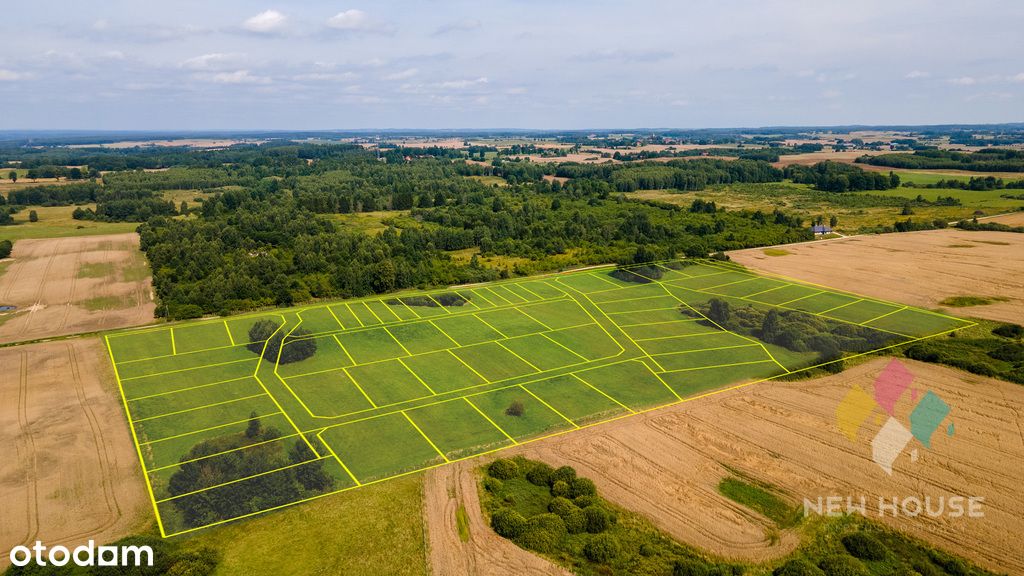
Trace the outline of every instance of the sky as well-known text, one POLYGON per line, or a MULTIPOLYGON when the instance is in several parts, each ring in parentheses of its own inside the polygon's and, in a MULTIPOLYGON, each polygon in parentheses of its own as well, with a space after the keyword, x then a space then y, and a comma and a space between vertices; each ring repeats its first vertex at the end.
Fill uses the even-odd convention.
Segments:
POLYGON ((36 0, 6 4, 0 43, 0 129, 213 130, 273 129, 298 130, 418 128, 429 129, 513 128, 534 129, 743 127, 794 125, 988 123, 1024 121, 1024 3, 1017 0, 786 0, 502 0, 438 0, 355 2, 347 0, 36 0))

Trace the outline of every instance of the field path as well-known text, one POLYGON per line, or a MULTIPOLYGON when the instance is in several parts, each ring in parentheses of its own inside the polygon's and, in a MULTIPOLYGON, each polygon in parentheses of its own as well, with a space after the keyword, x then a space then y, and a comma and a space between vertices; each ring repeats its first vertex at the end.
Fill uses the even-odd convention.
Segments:
POLYGON ((477 478, 474 468, 480 461, 466 461, 431 470, 426 475, 424 485, 425 518, 429 540, 429 558, 434 576, 475 576, 570 575, 568 571, 535 554, 522 549, 494 533, 483 517, 477 490, 477 478), (464 506, 469 522, 469 539, 463 543, 458 532, 456 516, 459 506, 464 506))

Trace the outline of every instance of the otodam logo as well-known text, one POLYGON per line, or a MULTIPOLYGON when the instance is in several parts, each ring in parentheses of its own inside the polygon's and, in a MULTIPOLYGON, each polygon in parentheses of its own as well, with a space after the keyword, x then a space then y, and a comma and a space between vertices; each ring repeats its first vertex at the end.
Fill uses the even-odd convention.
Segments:
MULTIPOLYGON (((914 376, 902 363, 894 359, 883 370, 874 381, 873 396, 859 386, 853 386, 836 408, 836 422, 842 433, 852 442, 856 442, 859 430, 873 417, 876 423, 885 420, 871 441, 873 461, 890 476, 893 472, 893 464, 911 441, 915 440, 926 448, 931 448, 932 438, 950 413, 950 406, 933 391, 923 391, 913 387, 914 376), (906 418, 897 414, 897 405, 909 389, 911 407, 906 418)), ((946 426, 946 435, 954 435, 954 425, 951 420, 946 426)), ((917 461, 918 451, 916 446, 911 448, 911 462, 917 461)))

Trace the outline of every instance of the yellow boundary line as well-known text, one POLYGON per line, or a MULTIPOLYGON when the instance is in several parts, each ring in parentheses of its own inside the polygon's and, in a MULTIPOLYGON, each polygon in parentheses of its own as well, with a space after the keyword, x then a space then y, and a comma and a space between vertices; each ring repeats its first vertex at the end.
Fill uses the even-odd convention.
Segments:
POLYGON ((117 364, 114 359, 114 355, 109 342, 109 337, 105 335, 104 340, 109 356, 115 377, 120 393, 128 424, 139 461, 142 468, 146 487, 153 507, 154 514, 160 534, 165 538, 168 536, 165 530, 151 482, 144 457, 142 453, 142 446, 139 441, 135 428, 131 423, 131 412, 118 372, 117 364))
POLYGON ((183 460, 176 463, 155 468, 148 470, 149 474, 168 469, 178 467, 181 465, 208 459, 234 452, 242 451, 250 448, 301 436, 299 434, 293 434, 284 436, 239 447, 187 460, 183 460))
POLYGON ((581 378, 576 372, 569 375, 583 384, 592 389, 613 402, 633 414, 636 414, 636 411, 614 398, 590 383, 581 378))
POLYGON ((466 401, 472 408, 482 416, 495 428, 499 431, 516 446, 520 443, 510 435, 478 407, 470 401, 468 397, 463 396, 462 399, 466 401))
MULTIPOLYGON (((865 355, 868 354, 872 354, 876 353, 892 348, 900 346, 904 346, 913 342, 921 340, 928 338, 934 337, 947 333, 966 328, 975 324, 956 318, 943 315, 939 314, 934 314, 943 317, 949 318, 957 321, 958 322, 964 323, 964 325, 942 332, 921 337, 912 339, 909 341, 905 342, 901 342, 876 350, 869 351, 864 353, 858 354, 852 356, 846 357, 849 358, 865 355)), ((715 394, 723 392, 727 390, 733 389, 750 385, 779 377, 781 375, 774 375, 763 379, 738 385, 734 387, 723 389, 713 391, 695 396, 685 399, 685 401, 695 400, 696 399, 700 398, 713 394, 715 394)), ((553 409, 553 407, 552 407, 545 402, 534 394, 529 390, 525 388, 526 387, 522 384, 517 384, 513 386, 518 386, 522 388, 532 396, 534 397, 546 405, 555 412, 558 413, 558 411, 553 409)), ((573 424, 576 428, 580 427, 564 416, 559 413, 560 416, 567 421, 573 424)), ((141 452, 137 444, 137 451, 139 451, 140 459, 140 460, 145 470, 145 464, 141 456, 141 452)), ((180 532, 179 533, 189 532, 192 531, 205 528, 206 526, 202 527, 200 527, 180 532)), ((108 352, 111 356, 111 358, 113 358, 113 354, 109 344, 109 339, 107 340, 108 348, 108 352)), ((122 389, 122 397, 125 402, 125 407, 127 412, 128 407, 127 406, 127 401, 124 395, 122 389)), ((498 390, 485 390, 487 391, 480 392, 477 394, 481 394, 495 392, 498 390)), ((234 520, 232 519, 225 519, 225 520, 217 522, 210 525, 218 524, 229 521, 234 520)), ((598 326, 607 333, 607 329, 600 323, 598 323, 598 326)), ((803 370, 808 370, 816 367, 821 365, 814 365, 816 366, 812 366, 801 369, 803 370)), ((499 448, 492 451, 488 451, 483 453, 489 453, 494 451, 498 451, 504 448, 499 448)), ((454 354, 451 354, 457 359, 461 361, 461 358, 454 354)), ((414 473, 417 471, 409 471, 411 472, 401 474, 398 476, 404 475, 410 473, 414 473)), ((479 454, 475 454, 466 457, 475 457, 481 455, 479 454)), ((311 497, 310 500, 313 499, 320 497, 322 497, 322 495, 311 497)), ((578 379, 580 378, 574 374, 576 373, 574 372, 570 374, 572 375, 578 379)), ((262 511, 251 514, 245 516, 247 516, 256 514, 264 512, 265 511, 262 511)), ((596 423, 586 425, 588 426, 598 424, 601 422, 594 422, 596 423)), ((617 344, 618 343, 616 338, 612 336, 613 342, 614 340, 617 344)), ((629 361, 633 361, 636 359, 631 359, 622 361, 621 362, 629 361)), ((291 503, 284 505, 276 508, 278 508, 282 507, 293 504, 291 503)), ((814 296, 814 294, 810 294, 806 296, 804 297, 810 297, 814 296)), ((388 479, 389 478, 383 478, 378 481, 384 481, 388 479)), ((714 368, 712 367, 705 367, 701 368, 698 369, 701 369, 714 368)), ((257 376, 257 380, 262 386, 262 383, 257 376)), ((902 309, 911 309, 910 307, 906 306, 902 309)), ((593 315, 587 310, 585 310, 585 311, 593 317, 593 315)), ((680 272, 681 274, 685 276, 689 276, 688 274, 682 273, 680 272)), ((155 508, 155 512, 159 515, 159 511, 155 508)), ((346 423, 341 423, 343 424, 338 424, 338 426, 348 424, 346 423)), ((628 334, 622 333, 628 338, 629 338, 628 334)), ((659 407, 654 407, 650 409, 657 409, 661 407, 659 407)), ((661 379, 656 372, 655 375, 656 376, 660 379, 661 379)), ((692 290, 691 288, 687 287, 685 288, 688 290, 692 290)), ((344 490, 351 489, 351 487, 341 490, 343 491, 344 490)), ((675 391, 671 389, 671 387, 668 388, 673 391, 674 395, 675 391)), ((893 313, 894 313, 900 310, 894 310, 893 313)), ((729 333, 736 334, 731 332, 727 331, 725 332, 729 333)), ((837 292, 836 291, 829 289, 830 291, 835 292, 837 292)), ((407 414, 406 416, 407 420, 409 418, 407 414)), ((874 319, 867 321, 869 322, 874 320, 874 319)), ((762 362, 768 362, 768 360, 766 360, 762 362)), ((679 272, 679 271, 672 270, 675 272, 679 272)), ((620 350, 621 349, 621 345, 619 345, 620 350)), ((115 364, 115 371, 116 369, 116 362, 115 364)), ((676 394, 677 398, 679 394, 676 394)), ((458 398, 456 398, 451 399, 454 400, 458 398)), ((304 434, 301 431, 300 434, 304 434)), ((342 466, 344 467, 344 465, 342 462, 342 466)), ((684 401, 684 400, 681 399, 680 401, 684 401)), ((452 401, 450 400, 444 400, 447 401, 452 401)), ((560 433, 556 433, 555 435, 559 434, 560 433)), ((800 311, 803 312, 807 312, 805 311, 800 311)), ((692 335, 695 336, 699 336, 697 335, 692 335)), ((694 352, 698 352, 696 351, 691 351, 694 352)), ((664 383, 664 380, 661 381, 664 383)), ((273 398, 273 395, 270 396, 273 398)), ((564 432, 559 432, 562 433, 566 433, 564 432)), ((885 304, 885 302, 881 303, 885 304)), ((742 337, 742 335, 738 336, 742 337)), ((465 362, 461 363, 465 364, 465 362)), ((603 421, 607 421, 609 420, 605 420, 603 421)), ((326 429, 322 429, 320 430, 324 430, 326 429)), ((420 431, 421 433, 422 435, 422 431, 420 431)), ((539 439, 541 438, 537 438, 535 439, 539 439)), ((353 480, 355 481, 354 477, 353 480)), ((611 336, 610 333, 609 336, 611 336)), ((450 350, 449 353, 451 353, 450 350)), ((594 274, 589 274, 592 275, 594 274)), ((924 311, 927 312, 929 311, 924 311)), ((607 315, 606 318, 607 320, 607 315)), ((543 378, 546 379, 548 378, 543 378)), ((276 398, 275 401, 276 403, 276 398)), ((549 436, 544 436, 547 437, 549 436)))
POLYGON ((329 443, 321 437, 322 431, 316 434, 317 439, 325 446, 330 453, 352 480, 355 484, 357 488, 363 485, 336 453, 329 443))
POLYGON ((231 346, 232 347, 236 346, 234 339, 226 320, 222 322, 229 337, 229 339, 231 346))
POLYGON ((451 461, 447 457, 422 430, 404 410, 400 412, 406 419, 421 435, 434 449, 444 460, 446 463, 451 461))
POLYGON ((868 320, 859 323, 859 325, 874 329, 876 328, 866 325, 886 317, 908 309, 908 306, 903 306, 903 307, 889 312, 868 320))
POLYGON ((132 420, 133 424, 146 422, 170 416, 178 415, 200 410, 252 399, 265 396, 265 394, 263 393, 253 395, 220 402, 214 403, 193 408, 180 410, 135 420, 132 420))
POLYGON ((254 377, 251 375, 205 384, 178 389, 127 399, 128 402, 133 402, 141 400, 165 396, 193 390, 203 388, 215 386, 249 379, 254 377))
POLYGON ((524 384, 519 384, 518 387, 540 402, 559 416, 572 425, 575 429, 579 429, 580 425, 563 414, 526 387, 524 384))
MULTIPOLYGON (((783 373, 764 378, 718 389, 683 398, 679 397, 672 388, 665 384, 679 400, 674 402, 637 411, 636 415, 725 393, 779 378, 783 373)), ((169 535, 173 536, 194 532, 218 525, 249 517, 354 489, 357 486, 344 488, 262 510, 215 522, 203 526, 186 529, 169 535)), ((574 428, 528 439, 522 443, 537 441, 573 432, 577 429, 586 428, 633 416, 635 414, 629 413, 589 423, 581 426, 567 418, 529 390, 519 383, 519 387, 571 424, 574 428)), ((857 354, 844 358, 844 360, 876 353, 922 340, 939 336, 965 328, 960 327, 916 339, 910 342, 903 342, 880 349, 857 354)), ((447 458, 445 462, 427 466, 371 481, 361 485, 370 485, 407 476, 442 466, 448 463, 447 458)), ((507 445, 495 449, 473 454, 454 460, 458 461, 479 457, 507 449, 507 445)), ((833 362, 828 362, 807 367, 800 370, 811 370, 833 362)), ((970 323, 968 327, 976 325, 976 323, 970 323)), ((659 374, 654 375, 661 379, 659 374)))
POLYGON ((216 489, 267 475, 272 474, 318 461, 326 459, 328 457, 319 457, 262 472, 241 478, 221 483, 211 486, 185 493, 176 495, 158 500, 156 504, 160 504, 216 489))
POLYGON ((430 393, 432 395, 436 396, 437 394, 418 374, 407 365, 405 363, 400 357, 398 361, 406 370, 414 376, 416 380, 420 382, 430 393))
MULTIPOLYGON (((146 446, 161 443, 173 439, 199 434, 206 432, 249 422, 253 417, 247 417, 239 420, 188 432, 159 438, 160 439, 146 441, 142 445, 146 446)), ((269 418, 283 412, 275 412, 256 416, 257 419, 269 418)))
POLYGON ((258 361, 258 358, 246 358, 244 359, 236 360, 225 362, 204 365, 180 369, 137 376, 121 379, 126 382, 130 381, 158 376, 163 376, 185 372, 239 363, 258 361))
POLYGON ((374 410, 379 407, 374 401, 365 391, 358 382, 356 378, 352 376, 347 367, 341 369, 348 378, 356 387, 370 403, 374 410))
MULTIPOLYGON (((328 306, 324 306, 342 330, 347 329, 343 323, 334 311, 332 307, 328 306)), ((301 318, 301 312, 296 314, 301 318)))

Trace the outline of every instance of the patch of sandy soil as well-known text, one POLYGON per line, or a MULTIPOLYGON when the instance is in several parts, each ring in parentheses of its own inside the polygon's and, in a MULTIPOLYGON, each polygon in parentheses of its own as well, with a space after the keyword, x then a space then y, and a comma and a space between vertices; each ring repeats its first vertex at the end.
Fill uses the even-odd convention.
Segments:
POLYGON ((147 324, 153 321, 155 305, 152 293, 151 279, 143 255, 139 250, 139 236, 134 233, 97 236, 22 240, 15 243, 12 260, 0 277, 0 304, 17 306, 15 313, 0 316, 0 343, 25 341, 48 337, 147 324))
POLYGON ((548 575, 567 575, 571 573, 542 557, 520 548, 510 541, 495 534, 484 518, 478 497, 476 468, 481 462, 473 459, 434 469, 427 473, 424 484, 425 521, 427 526, 430 565, 435 576, 485 575, 490 576, 548 575), (462 542, 457 526, 457 509, 464 505, 469 522, 469 540, 462 542))
POLYGON ((0 439, 4 446, 4 457, 0 462, 0 550, 0 570, 10 562, 6 551, 17 545, 41 541, 48 545, 79 546, 90 539, 107 543, 137 531, 145 523, 150 505, 139 470, 138 461, 102 341, 94 338, 35 344, 0 349, 0 431, 0 439))
MULTIPOLYGON (((568 464, 595 481, 602 495, 625 508, 638 511, 675 538, 721 556, 753 561, 782 557, 797 545, 797 534, 785 531, 773 539, 769 520, 719 495, 716 485, 734 469, 780 488, 795 505, 822 497, 865 498, 868 516, 998 571, 1024 573, 1024 503, 1019 497, 1020 464, 1024 459, 1021 407, 1024 403, 1024 387, 935 365, 902 361, 914 377, 912 389, 936 392, 952 409, 946 421, 955 423, 954 436, 947 436, 944 426, 932 436, 930 449, 913 439, 896 460, 890 476, 871 460, 871 440, 883 424, 883 409, 876 407, 852 441, 840 431, 836 414, 840 402, 854 386, 871 393, 873 381, 892 359, 878 358, 833 376, 807 381, 762 383, 523 446, 516 451, 554 466, 568 464), (935 509, 939 497, 983 496, 983 518, 879 515, 878 498, 931 498, 935 509)), ((475 503, 471 462, 444 468, 431 472, 427 496, 432 560, 451 573, 488 573, 512 554, 482 522, 475 503), (458 541, 453 509, 461 497, 474 524, 469 544, 458 541), (464 550, 473 557, 472 572, 457 563, 464 550), (452 492, 449 478, 457 478, 460 489, 452 492)), ((908 391, 895 406, 895 415, 904 421, 914 405, 908 391)))
POLYGON ((786 245, 787 256, 766 256, 761 248, 730 252, 730 257, 738 263, 763 272, 773 273, 838 289, 845 289, 864 295, 932 309, 941 309, 953 315, 967 315, 999 321, 1024 323, 1024 235, 1004 232, 973 232, 954 229, 944 229, 907 233, 855 236, 814 243, 786 245), (961 308, 944 308, 939 303, 945 298, 959 295, 1001 297, 1009 300, 986 305, 961 308))

